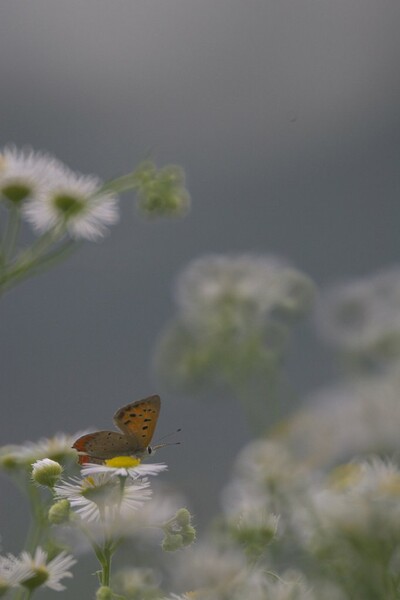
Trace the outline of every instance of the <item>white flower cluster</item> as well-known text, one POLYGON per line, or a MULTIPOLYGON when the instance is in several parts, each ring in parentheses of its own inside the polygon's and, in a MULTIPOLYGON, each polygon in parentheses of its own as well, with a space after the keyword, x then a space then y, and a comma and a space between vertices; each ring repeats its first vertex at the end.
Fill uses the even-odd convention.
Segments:
MULTIPOLYGON (((233 481, 224 492, 225 521, 225 537, 220 544, 225 550, 224 558, 228 557, 227 548, 237 547, 236 562, 240 559, 239 550, 249 559, 247 568, 255 564, 266 572, 278 573, 284 567, 302 568, 316 598, 343 600, 361 597, 370 600, 375 598, 396 599, 400 585, 399 565, 400 547, 400 469, 395 461, 376 457, 343 464, 326 474, 312 468, 311 461, 303 462, 300 457, 292 455, 283 442, 261 441, 251 443, 243 452, 237 462, 233 481)), ((222 573, 224 569, 210 551, 199 564, 207 565, 207 559, 222 573)), ((215 586, 217 581, 223 582, 223 576, 212 580, 202 575, 204 587, 215 586)), ((281 598, 276 589, 263 597, 281 598)), ((242 597, 258 597, 256 592, 242 597)), ((206 567, 207 574, 213 574, 211 567, 206 567)), ((235 580, 227 574, 227 581, 231 583, 235 580)), ((201 588, 201 580, 193 582, 201 588)), ((235 597, 233 590, 227 597, 235 597)))
MULTIPOLYGON (((312 481, 310 470, 302 463, 296 460, 283 443, 260 439, 251 443, 240 453, 235 465, 233 480, 225 488, 222 495, 224 514, 224 520, 230 539, 250 557, 257 561, 268 552, 270 548, 279 546, 282 552, 286 552, 296 529, 295 516, 298 512, 293 510, 293 504, 297 505, 302 503, 308 486, 312 481)), ((280 569, 282 565, 270 563, 269 569, 275 567, 280 569)))
POLYGON ((322 336, 330 343, 348 352, 357 353, 366 353, 370 358, 382 361, 400 355, 400 269, 396 267, 371 276, 327 289, 321 296, 317 313, 317 325, 322 336))
POLYGON ((176 288, 177 316, 160 339, 156 360, 156 366, 162 377, 177 387, 183 387, 206 383, 228 384, 235 388, 257 380, 273 388, 291 327, 296 319, 305 314, 311 305, 314 292, 314 287, 309 278, 279 259, 268 256, 246 255, 229 256, 221 255, 210 255, 192 262, 179 277, 176 288))
POLYGON ((400 470, 394 462, 377 458, 367 461, 355 462, 336 468, 328 479, 308 489, 308 501, 298 512, 299 538, 304 548, 316 561, 316 566, 323 570, 327 578, 344 590, 352 598, 351 590, 360 592, 364 588, 366 598, 378 597, 393 598, 390 591, 399 589, 400 581, 398 566, 400 551, 400 470))
POLYGON ((27 149, 20 151, 13 147, 5 147, 0 154, 0 197, 20 208, 23 216, 32 226, 34 230, 40 234, 50 231, 56 231, 60 234, 68 233, 74 239, 96 240, 105 234, 108 226, 114 224, 118 219, 117 196, 102 188, 102 182, 95 176, 76 173, 54 157, 27 149))
POLYGON ((375 452, 392 455, 398 451, 398 440, 400 425, 400 366, 396 363, 382 373, 360 378, 327 388, 315 393, 304 405, 302 409, 287 419, 276 435, 295 455, 302 459, 311 467, 328 467, 350 459, 354 456, 368 455, 375 452))
POLYGON ((210 543, 204 542, 198 544, 182 557, 174 571, 175 577, 180 584, 191 590, 191 592, 180 596, 171 595, 168 600, 185 600, 191 598, 198 600, 223 600, 227 598, 231 600, 241 600, 245 599, 258 600, 314 600, 311 590, 304 580, 297 572, 285 573, 281 576, 274 575, 260 564, 252 565, 247 562, 242 554, 231 549, 221 549, 210 543))
POLYGON ((210 255, 194 261, 181 275, 177 284, 176 299, 184 319, 193 324, 199 323, 201 327, 214 315, 218 318, 218 312, 233 309, 237 312, 237 319, 241 312, 250 312, 252 319, 259 322, 279 311, 293 315, 300 314, 308 308, 312 300, 314 288, 309 279, 304 275, 280 259, 274 257, 251 255, 226 256, 222 255, 210 255))

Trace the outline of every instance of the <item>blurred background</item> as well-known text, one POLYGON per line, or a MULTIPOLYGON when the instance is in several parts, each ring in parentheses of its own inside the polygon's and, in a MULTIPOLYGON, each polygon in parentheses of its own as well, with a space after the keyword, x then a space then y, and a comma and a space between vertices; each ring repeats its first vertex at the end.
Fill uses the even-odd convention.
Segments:
MULTIPOLYGON (((175 311, 173 295, 175 277, 190 261, 208 253, 258 253, 282 256, 312 278, 319 288, 397 264, 399 252, 400 75, 399 2, 365 0, 254 0, 244 3, 237 0, 153 0, 149 1, 55 0, 2 0, 0 7, 0 146, 11 142, 51 152, 75 170, 109 179, 129 171, 149 155, 160 165, 178 162, 185 170, 192 199, 192 211, 182 220, 145 221, 136 214, 132 195, 123 196, 121 221, 100 244, 88 243, 60 268, 24 283, 3 298, 0 322, 1 351, 1 444, 18 443, 63 431, 71 433, 89 427, 110 428, 117 407, 158 391, 163 399, 157 434, 162 435, 182 426, 181 446, 169 448, 157 457, 169 463, 168 482, 185 492, 198 524, 205 523, 218 509, 220 493, 235 457, 251 435, 238 402, 230 393, 175 394, 161 386, 151 367, 156 340, 175 311)), ((335 375, 330 353, 316 341, 309 322, 296 330, 284 368, 298 404, 315 388, 329 382, 335 375)), ((0 528, 4 550, 19 552, 25 527, 22 501, 6 479, 1 479, 0 528), (11 503, 21 510, 20 532, 7 512, 11 503)))

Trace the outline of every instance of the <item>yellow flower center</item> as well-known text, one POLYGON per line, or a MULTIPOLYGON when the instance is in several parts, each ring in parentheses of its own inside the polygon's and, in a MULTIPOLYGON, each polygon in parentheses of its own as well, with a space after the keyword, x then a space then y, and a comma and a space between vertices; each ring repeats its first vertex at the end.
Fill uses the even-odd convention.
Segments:
POLYGON ((111 459, 105 460, 106 466, 113 468, 133 468, 137 466, 141 463, 140 459, 128 456, 119 456, 111 459))

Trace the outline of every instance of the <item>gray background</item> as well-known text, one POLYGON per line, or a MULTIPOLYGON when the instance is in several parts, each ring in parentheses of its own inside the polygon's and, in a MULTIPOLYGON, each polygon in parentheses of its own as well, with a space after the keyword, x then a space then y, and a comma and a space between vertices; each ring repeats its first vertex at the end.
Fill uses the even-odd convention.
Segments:
MULTIPOLYGON (((181 426, 184 445, 166 450, 162 457, 171 465, 167 480, 185 491, 200 524, 217 509, 219 493, 236 454, 250 436, 239 407, 233 397, 210 392, 207 403, 198 398, 165 393, 149 369, 156 338, 174 311, 172 295, 174 277, 190 260, 208 252, 261 252, 285 256, 320 284, 360 275, 397 262, 399 246, 399 105, 400 3, 396 0, 195 0, 30 0, 0 0, 0 143, 28 144, 55 154, 72 168, 108 179, 128 171, 151 152, 160 165, 173 161, 184 166, 194 204, 190 215, 182 221, 145 222, 135 214, 132 197, 123 196, 121 221, 102 244, 88 244, 61 268, 25 283, 2 300, 0 327, 1 349, 1 444, 12 443, 93 426, 107 428, 117 406, 157 391, 164 397, 158 431, 160 435, 181 426)), ((300 395, 333 376, 329 355, 319 349, 308 325, 303 325, 293 343, 287 367, 291 384, 300 395)), ((14 528, 26 518, 10 482, 2 478, 0 527, 5 551, 19 551, 24 536, 14 528), (9 502, 14 501, 14 522, 9 515, 9 502)))

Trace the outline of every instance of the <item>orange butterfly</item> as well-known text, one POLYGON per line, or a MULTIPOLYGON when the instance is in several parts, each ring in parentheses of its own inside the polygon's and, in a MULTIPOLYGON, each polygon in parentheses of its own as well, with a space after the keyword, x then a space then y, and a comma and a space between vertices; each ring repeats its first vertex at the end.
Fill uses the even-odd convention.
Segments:
POLYGON ((76 440, 73 446, 78 452, 78 460, 80 464, 91 463, 101 464, 106 460, 118 456, 133 456, 139 458, 146 454, 152 454, 152 449, 149 445, 152 439, 160 411, 160 398, 157 394, 129 404, 117 410, 113 418, 115 425, 123 432, 109 431, 100 431, 87 434, 76 440))

